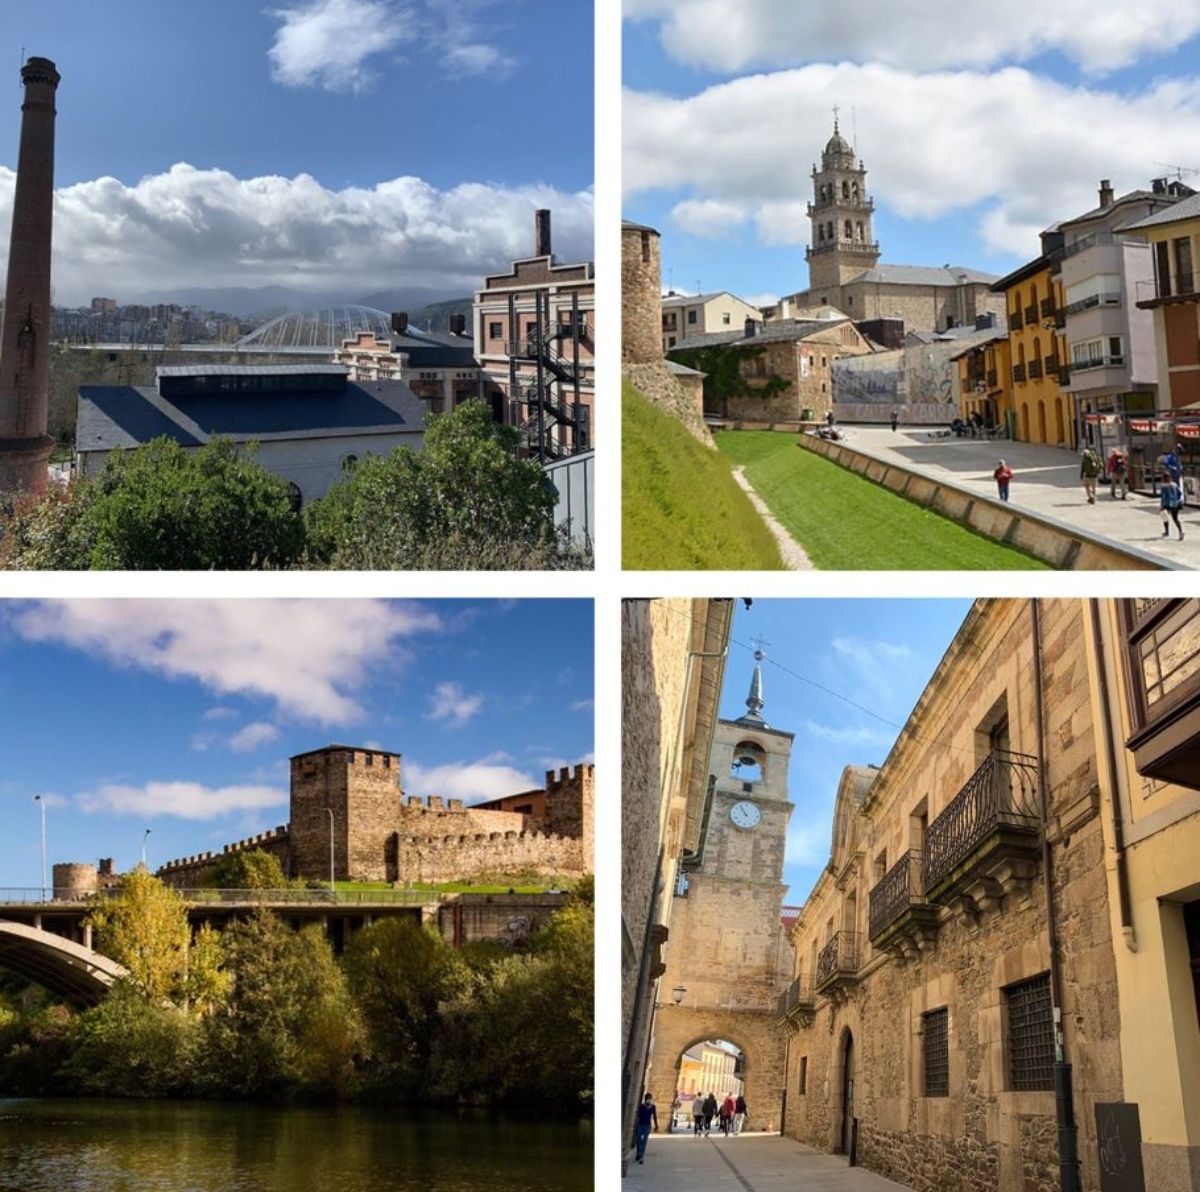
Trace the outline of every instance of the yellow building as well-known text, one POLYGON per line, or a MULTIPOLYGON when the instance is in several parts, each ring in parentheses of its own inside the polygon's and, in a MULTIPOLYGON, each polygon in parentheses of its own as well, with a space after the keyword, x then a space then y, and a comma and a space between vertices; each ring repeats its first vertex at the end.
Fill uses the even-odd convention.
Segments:
POLYGON ((1015 422, 1008 333, 998 333, 995 339, 965 349, 955 357, 959 374, 960 416, 966 421, 978 414, 985 427, 1000 427, 1007 438, 1015 437, 1015 422))
POLYGON ((1092 601, 1085 627, 1092 672, 1092 713, 1099 730, 1096 735, 1113 951, 1116 963, 1124 1101, 1137 1107, 1146 1188, 1189 1189, 1200 1187, 1200 598, 1092 601))
POLYGON ((1054 233, 1043 233, 1043 254, 995 283, 992 289, 1005 296, 1009 334, 1008 339, 1016 438, 1020 441, 1070 447, 1074 446, 1073 419, 1069 395, 1061 388, 1062 358, 1059 345, 1060 313, 1066 310, 1060 276, 1049 256, 1060 245, 1061 237, 1054 233))

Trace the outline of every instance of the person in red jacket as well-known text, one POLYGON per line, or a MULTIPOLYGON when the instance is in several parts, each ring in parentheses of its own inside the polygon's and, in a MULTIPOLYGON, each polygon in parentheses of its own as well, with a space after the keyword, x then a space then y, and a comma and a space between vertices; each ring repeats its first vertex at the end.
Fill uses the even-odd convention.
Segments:
POLYGON ((1009 486, 1013 476, 1013 472, 1003 459, 1000 459, 993 475, 998 487, 998 493, 1001 501, 1008 502, 1009 498, 1009 486))
POLYGON ((736 1104, 732 1094, 728 1094, 721 1105, 720 1114, 721 1127, 723 1135, 728 1136, 731 1130, 736 1109, 736 1104))

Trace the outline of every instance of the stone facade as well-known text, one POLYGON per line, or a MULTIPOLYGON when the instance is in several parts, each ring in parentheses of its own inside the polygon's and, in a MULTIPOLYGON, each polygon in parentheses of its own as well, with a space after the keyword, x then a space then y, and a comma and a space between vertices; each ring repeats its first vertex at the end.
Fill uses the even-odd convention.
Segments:
MULTIPOLYGON (((401 755, 385 751, 330 746, 291 759, 291 824, 224 847, 223 854, 258 849, 275 854, 289 876, 327 881, 331 865, 336 880, 403 882, 456 880, 482 876, 515 876, 532 873, 576 877, 591 872, 593 855, 594 767, 588 764, 547 773, 545 791, 530 792, 530 806, 545 807, 545 816, 467 806, 462 799, 404 797, 401 789, 401 755)), ((197 885, 221 854, 207 853, 171 861, 158 874, 175 886, 197 885)))
MULTIPOLYGON (((1048 843, 1066 1055, 1072 1065, 1083 1187, 1099 1187, 1094 1104, 1122 1099, 1121 1027, 1110 925, 1088 663, 1081 601, 1040 601, 1041 706, 1035 696, 1035 633, 1029 601, 980 601, 971 611, 879 771, 848 770, 838 794, 831 857, 794 926, 795 982, 782 1008, 789 1039, 786 1134, 826 1150, 845 1151, 851 1117, 858 1120, 858 1161, 919 1191, 1048 1192, 1059 1187, 1055 1097, 1045 1065, 1028 1088, 1013 1073, 1014 986, 1047 978, 1051 968, 1042 832, 1048 843), (928 1015, 944 1013, 947 1041, 946 1088, 926 1087, 927 1036, 935 1030, 928 1015), (1038 781, 1044 783, 1048 817, 1042 822, 1038 781)), ((1051 992, 1034 1025, 1041 1055, 1052 1057, 1051 992)))
POLYGON ((662 331, 661 242, 660 234, 651 228, 626 222, 622 226, 622 363, 627 364, 645 364, 659 361, 664 357, 662 331))

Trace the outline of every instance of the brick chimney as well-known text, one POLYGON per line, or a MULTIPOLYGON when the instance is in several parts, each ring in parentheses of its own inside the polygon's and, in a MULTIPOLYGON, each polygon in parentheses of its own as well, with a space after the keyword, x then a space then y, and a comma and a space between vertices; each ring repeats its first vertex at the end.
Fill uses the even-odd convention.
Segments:
POLYGON ((534 257, 546 257, 552 255, 551 219, 551 212, 547 209, 539 209, 535 213, 534 257))
POLYGON ((1108 208, 1114 203, 1114 194, 1111 181, 1107 179, 1103 179, 1100 184, 1099 195, 1099 204, 1101 208, 1108 208))
POLYGON ((395 334, 402 335, 406 334, 408 327, 409 317, 407 312, 393 312, 391 316, 391 322, 392 330, 395 334))
POLYGON ((47 435, 53 192, 55 93, 61 77, 52 61, 33 56, 21 70, 24 98, 3 325, 0 335, 0 491, 41 490, 47 483, 47 467, 53 442, 47 435))

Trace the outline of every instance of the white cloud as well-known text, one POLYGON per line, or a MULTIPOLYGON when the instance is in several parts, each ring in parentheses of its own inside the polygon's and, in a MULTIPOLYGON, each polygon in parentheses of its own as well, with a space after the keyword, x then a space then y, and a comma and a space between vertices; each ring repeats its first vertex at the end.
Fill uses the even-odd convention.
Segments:
POLYGON ((572 702, 569 709, 573 712, 577 712, 590 711, 594 710, 594 700, 590 698, 577 700, 572 702))
POLYGON ((686 233, 701 238, 723 238, 746 221, 748 214, 746 205, 710 199, 702 200, 689 200, 678 203, 672 210, 671 216, 676 225, 686 233))
POLYGON ((459 684, 452 682, 441 682, 436 685, 429 698, 430 709, 425 718, 437 722, 446 722, 448 727, 457 728, 466 724, 477 714, 484 704, 484 695, 476 693, 467 694, 459 684))
MULTIPOLYGON (((988 250, 1032 256, 1039 250, 1038 230, 1094 207, 1099 179, 1111 178, 1118 191, 1144 187, 1165 161, 1200 162, 1200 78, 1160 80, 1123 93, 1059 83, 1015 67, 988 73, 965 71, 923 74, 878 64, 862 66, 842 62, 737 79, 682 99, 642 92, 626 93, 624 177, 629 193, 658 190, 691 192, 690 201, 744 207, 756 220, 760 239, 772 243, 805 244, 810 228, 801 203, 811 195, 810 168, 830 134, 829 96, 855 96, 860 151, 869 170, 868 185, 875 198, 904 218, 933 220, 971 207, 979 210, 980 231, 988 250), (1095 136, 1072 135, 1078 129, 1098 130, 1095 136)), ((796 253, 797 288, 804 283, 804 260, 796 253)))
POLYGON ((502 51, 497 47, 481 43, 467 43, 446 46, 446 55, 452 67, 462 74, 490 74, 501 77, 507 77, 517 64, 516 59, 502 51))
POLYGON ((327 90, 360 92, 368 88, 375 77, 366 65, 367 60, 396 47, 410 34, 412 13, 407 6, 399 7, 377 0, 311 0, 307 3, 271 11, 270 15, 282 22, 268 53, 274 81, 290 87, 319 86, 327 90))
POLYGON ((408 761, 403 771, 404 793, 423 796, 438 795, 448 798, 461 798, 469 802, 478 802, 539 788, 542 781, 509 765, 492 763, 483 760, 472 762, 456 762, 428 768, 416 762, 408 761))
POLYGON ((807 720, 804 729, 806 735, 840 745, 865 745, 890 746, 896 735, 894 730, 890 731, 882 727, 859 726, 855 727, 836 727, 807 720))
POLYGON ((141 786, 105 784, 77 796, 77 802, 84 812, 134 816, 149 818, 166 815, 191 820, 208 820, 234 812, 248 812, 287 804, 287 791, 275 787, 254 785, 211 788, 195 782, 177 781, 150 781, 141 786))
POLYGON ((236 710, 225 706, 215 706, 205 711, 201 718, 205 722, 210 722, 237 718, 238 714, 236 710))
POLYGON ((265 722, 254 722, 244 726, 228 740, 229 747, 232 751, 240 753, 251 752, 278 739, 280 735, 280 730, 272 724, 265 722))
POLYGON ((39 798, 44 805, 48 808, 60 808, 69 805, 69 800, 55 793, 49 792, 42 792, 35 798, 39 798))
POLYGON ((734 6, 723 0, 624 0, 626 18, 658 22, 663 49, 678 61, 718 71, 735 72, 754 66, 776 67, 815 61, 877 61, 922 69, 962 65, 980 67, 1007 61, 1022 61, 1055 49, 1090 71, 1103 71, 1130 64, 1143 55, 1169 51, 1200 31, 1200 10, 1192 0, 1155 0, 1097 5, 1091 0, 1045 0, 1023 18, 1004 16, 958 0, 841 0, 836 4, 781 3, 777 0, 741 0, 734 6))
POLYGON ((67 599, 21 605, 11 617, 16 632, 26 640, 60 642, 114 662, 173 677, 194 679, 220 694, 236 693, 270 698, 286 713, 325 724, 347 724, 362 715, 354 694, 367 680, 371 665, 399 662, 399 643, 407 637, 441 628, 437 615, 416 605, 368 600, 115 600, 67 599))
MULTIPOLYGON (((497 272, 530 252, 534 209, 552 209, 556 253, 563 261, 592 259, 594 201, 590 192, 568 193, 542 183, 516 187, 468 181, 442 190, 417 177, 401 176, 368 187, 328 188, 309 175, 239 178, 228 172, 178 163, 164 173, 145 176, 132 186, 109 176, 63 188, 56 192, 53 270, 56 303, 80 304, 99 291, 129 302, 151 289, 283 285, 319 294, 342 293, 345 297, 397 285, 463 294, 477 288, 485 274, 497 272)), ((10 224, 16 172, 0 165, 0 226, 10 224)), ((7 253, 7 237, 0 241, 0 252, 7 253)))

